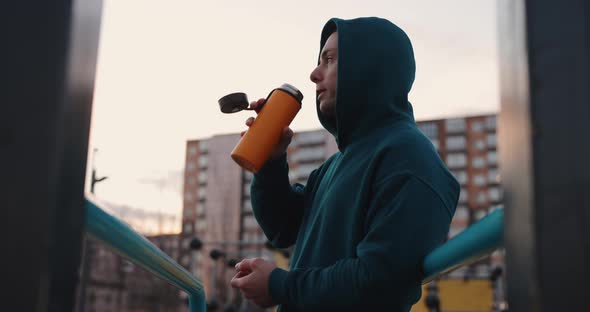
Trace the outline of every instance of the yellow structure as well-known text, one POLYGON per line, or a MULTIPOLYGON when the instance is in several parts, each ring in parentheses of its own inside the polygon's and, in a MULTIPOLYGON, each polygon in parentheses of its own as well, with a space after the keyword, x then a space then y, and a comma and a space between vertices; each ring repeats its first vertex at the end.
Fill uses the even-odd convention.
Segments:
POLYGON ((284 256, 280 251, 274 251, 273 253, 274 261, 275 265, 280 268, 285 270, 289 270, 289 258, 284 256))
MULTIPOLYGON (((491 312, 493 303, 493 290, 490 281, 485 279, 473 279, 469 280, 457 279, 446 279, 438 281, 438 289, 441 311, 466 312, 491 312)), ((421 299, 412 308, 411 312, 429 312, 424 301, 427 294, 427 285, 424 285, 421 299)))
MULTIPOLYGON (((287 270, 289 269, 289 258, 284 256, 281 252, 275 250, 273 253, 275 265, 280 268, 287 270)), ((273 312, 277 312, 277 307, 275 307, 274 309, 273 307, 273 312)))
MULTIPOLYGON (((493 300, 493 291, 491 282, 486 279, 472 279, 468 280, 460 279, 443 279, 438 281, 438 290, 441 312, 492 312, 493 300)), ((422 290, 422 296, 418 302, 413 306, 411 312, 429 312, 425 304, 425 298, 428 294, 427 289, 427 285, 423 285, 422 290)), ((288 263, 289 259, 283 256, 281 252, 274 251, 274 261, 277 266, 284 269, 288 269, 288 263)), ((272 311, 276 311, 276 308, 272 311)))

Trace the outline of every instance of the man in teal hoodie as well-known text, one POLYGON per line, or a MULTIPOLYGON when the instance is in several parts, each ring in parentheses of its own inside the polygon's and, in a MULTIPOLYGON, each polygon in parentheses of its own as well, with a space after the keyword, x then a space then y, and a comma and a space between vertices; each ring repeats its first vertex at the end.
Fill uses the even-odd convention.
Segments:
POLYGON ((322 30, 318 66, 310 75, 317 88, 317 112, 322 125, 335 136, 339 151, 311 173, 306 185, 290 185, 285 151, 292 135, 288 127, 273 156, 252 179, 251 196, 254 213, 265 234, 275 247, 284 248, 295 245, 288 272, 260 258, 243 260, 236 267, 238 272, 231 282, 232 286, 240 289, 246 298, 263 307, 280 304, 280 311, 406 311, 421 297, 422 259, 446 238, 459 195, 459 185, 444 165, 430 141, 420 132, 415 123, 411 106, 407 98, 415 77, 415 65, 412 46, 406 34, 391 22, 377 18, 361 18, 351 20, 331 19, 322 30))

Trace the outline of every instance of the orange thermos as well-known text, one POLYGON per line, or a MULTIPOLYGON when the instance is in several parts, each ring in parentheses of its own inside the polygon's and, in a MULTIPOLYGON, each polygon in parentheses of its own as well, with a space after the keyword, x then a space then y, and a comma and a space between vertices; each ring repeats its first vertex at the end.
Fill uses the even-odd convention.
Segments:
MULTIPOLYGON (((290 125, 295 116, 301 108, 303 96, 299 90, 290 84, 285 83, 276 89, 272 90, 251 126, 232 151, 231 156, 233 160, 245 169, 254 173, 258 172, 269 158, 276 145, 278 144, 284 128, 290 125)), ((233 93, 219 100, 219 103, 223 112, 230 113, 239 111, 248 107, 248 103, 245 94, 241 93, 233 93)))

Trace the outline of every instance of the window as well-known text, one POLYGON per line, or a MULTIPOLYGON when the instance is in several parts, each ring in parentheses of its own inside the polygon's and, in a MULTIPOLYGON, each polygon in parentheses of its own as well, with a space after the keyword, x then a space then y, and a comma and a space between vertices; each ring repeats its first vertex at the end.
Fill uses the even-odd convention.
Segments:
POLYGON ((481 174, 478 174, 474 176, 474 184, 477 186, 481 186, 479 187, 486 185, 486 178, 485 176, 481 174))
POLYGON ((479 278, 488 278, 489 276, 489 270, 490 270, 487 265, 479 265, 477 266, 476 267, 476 277, 479 278))
POLYGON ((431 142, 436 150, 439 150, 439 140, 437 139, 430 139, 431 142))
POLYGON ((478 205, 482 205, 486 203, 487 203, 487 197, 485 192, 482 191, 478 193, 476 198, 476 202, 478 205))
POLYGON ((466 172, 462 170, 460 171, 452 171, 452 173, 460 184, 462 185, 466 184, 468 180, 468 176, 466 172))
POLYGON ((244 184, 243 187, 243 196, 247 198, 251 197, 250 196, 250 193, 251 185, 249 184, 244 184))
POLYGON ((497 155, 496 151, 489 151, 487 155, 487 160, 488 164, 493 165, 497 165, 497 155))
POLYGON ((295 162, 299 162, 323 160, 325 156, 324 146, 316 146, 318 147, 313 147, 301 148, 297 149, 295 153, 291 156, 291 160, 295 162))
POLYGON ((185 201, 191 201, 193 200, 193 196, 190 192, 186 192, 184 197, 185 201))
POLYGON ((456 118, 458 119, 449 119, 445 120, 446 129, 447 133, 455 133, 464 132, 465 130, 465 119, 461 118, 456 118))
POLYGON ((466 140, 464 136, 454 136, 452 137, 448 137, 446 143, 447 150, 453 151, 456 150, 464 150, 466 146, 466 140))
POLYGON ((478 221, 487 215, 487 212, 483 209, 481 209, 476 211, 475 216, 476 221, 478 221))
POLYGON ((194 258, 196 262, 198 262, 202 260, 202 252, 200 251, 195 251, 194 254, 194 258))
POLYGON ((323 143, 325 139, 325 135, 324 131, 311 131, 309 132, 302 132, 295 136, 294 141, 298 144, 300 145, 317 144, 323 143))
POLYGON ((258 242, 257 241, 259 235, 255 232, 250 232, 246 234, 250 235, 249 236, 248 241, 252 243, 258 242))
POLYGON ((190 209, 186 208, 188 209, 183 209, 183 216, 188 218, 192 217, 192 213, 190 209))
POLYGON ((189 156, 193 156, 197 155, 197 147, 195 146, 190 146, 189 149, 189 156))
POLYGON ((208 141, 206 140, 201 140, 203 141, 199 141, 199 149, 202 155, 208 153, 208 141))
POLYGON ((459 201, 459 203, 464 203, 468 201, 468 193, 467 189, 462 188, 460 192, 459 201))
POLYGON ((252 211, 252 205, 250 200, 245 200, 243 203, 243 207, 244 211, 252 211))
POLYGON ((482 168, 486 165, 485 161, 486 160, 482 157, 476 156, 478 157, 474 157, 472 161, 472 166, 475 168, 482 168))
POLYGON ((202 187, 198 189, 198 196, 199 200, 204 200, 206 197, 206 188, 202 187))
POLYGON ((486 118, 486 126, 487 130, 496 130, 496 116, 490 116, 486 118))
POLYGON ((495 148, 496 148, 497 144, 497 140, 495 132, 494 134, 488 134, 486 140, 487 138, 487 143, 488 147, 495 148))
POLYGON ((498 202, 500 201, 502 196, 501 191, 498 187, 493 187, 488 190, 488 193, 490 201, 494 202, 498 202))
POLYGON ((447 155, 447 165, 451 168, 458 168, 465 167, 466 165, 466 158, 465 154, 461 153, 451 153, 447 155))
POLYGON ((208 157, 206 156, 200 156, 198 160, 199 164, 199 168, 203 169, 207 167, 208 165, 208 157))
POLYGON ((456 209, 455 214, 453 217, 453 219, 458 220, 468 220, 469 218, 469 210, 467 207, 463 206, 458 206, 456 209))
POLYGON ((183 238, 182 245, 183 249, 189 249, 190 245, 190 240, 189 238, 185 238, 184 240, 183 238))
POLYGON ((244 228, 247 229, 254 229, 258 228, 258 224, 255 218, 251 215, 246 215, 243 220, 244 228))
POLYGON ((183 232, 187 233, 191 233, 193 229, 192 224, 188 222, 186 223, 185 223, 183 228, 183 232))
POLYGON ((195 222, 196 224, 196 230, 200 231, 206 229, 207 223, 205 219, 199 219, 195 222))
POLYGON ((187 185, 191 186, 195 184, 196 180, 195 177, 191 176, 190 175, 187 179, 187 185))
POLYGON ((181 263, 182 261, 182 265, 187 266, 191 263, 189 263, 190 261, 189 257, 188 255, 184 255, 182 258, 181 263))
POLYGON ((199 179, 199 184, 202 185, 206 184, 208 179, 207 171, 201 171, 200 173, 199 171, 198 181, 199 179))
POLYGON ((490 213, 498 209, 502 209, 505 207, 501 204, 498 204, 491 206, 490 211, 490 213))
POLYGON ((423 132, 424 135, 431 139, 435 139, 438 138, 438 127, 436 123, 432 122, 425 122, 427 123, 422 123, 418 124, 419 129, 423 132))
POLYGON ((481 132, 484 128, 484 123, 480 121, 475 121, 471 123, 471 130, 474 132, 481 132))
POLYGON ((462 266, 450 272, 448 276, 451 278, 462 279, 467 275, 468 270, 468 266, 462 266))
POLYGON ((296 179, 308 178, 311 172, 319 167, 319 164, 315 163, 310 163, 312 164, 301 164, 296 167, 293 173, 293 177, 296 179))
POLYGON ((484 150, 486 148, 486 144, 485 144, 484 140, 479 139, 474 141, 474 145, 473 145, 476 150, 484 150))
POLYGON ((198 216, 203 215, 205 212, 205 203, 202 202, 198 202, 196 206, 196 212, 198 216))
POLYGON ((253 173, 252 173, 248 171, 245 170, 243 171, 244 175, 244 181, 249 182, 251 181, 253 177, 253 173))
POLYGON ((248 243, 252 242, 251 241, 251 236, 249 232, 243 232, 242 235, 242 241, 248 243))
POLYGON ((448 234, 449 238, 452 238, 457 235, 461 233, 464 229, 464 228, 451 227, 448 234))
POLYGON ((263 242, 267 240, 267 238, 263 232, 260 232, 258 236, 259 241, 263 242))
POLYGON ((186 166, 186 170, 189 172, 193 171, 195 169, 195 165, 194 163, 189 161, 186 166))
POLYGON ((497 169, 489 169, 488 174, 488 182, 491 183, 498 183, 500 182, 500 178, 499 173, 497 169))

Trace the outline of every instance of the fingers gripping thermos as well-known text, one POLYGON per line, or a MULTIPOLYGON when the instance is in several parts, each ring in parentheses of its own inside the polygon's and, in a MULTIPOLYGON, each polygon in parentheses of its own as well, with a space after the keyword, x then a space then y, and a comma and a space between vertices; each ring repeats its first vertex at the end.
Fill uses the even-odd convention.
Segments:
MULTIPOLYGON (((286 83, 271 91, 253 123, 232 151, 231 156, 233 160, 245 169, 254 173, 258 172, 269 158, 273 150, 280 140, 284 128, 290 125, 292 121, 301 108, 303 96, 301 92, 296 88, 286 83)), ((248 105, 247 96, 243 93, 232 93, 220 99, 219 104, 223 113, 231 113, 247 109, 248 105)))

